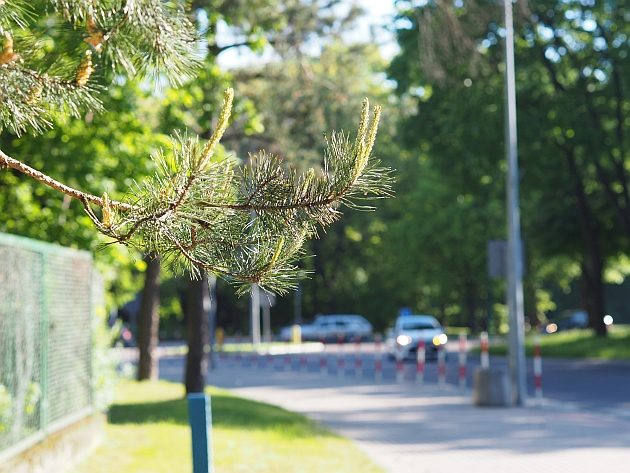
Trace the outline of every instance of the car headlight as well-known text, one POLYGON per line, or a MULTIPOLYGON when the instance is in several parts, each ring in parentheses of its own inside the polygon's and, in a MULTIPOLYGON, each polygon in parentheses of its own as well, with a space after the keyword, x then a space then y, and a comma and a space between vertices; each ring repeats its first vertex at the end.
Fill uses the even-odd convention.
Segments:
POLYGON ((435 336, 433 339, 433 344, 436 346, 442 345, 446 344, 448 339, 446 335, 447 334, 442 334, 435 336))
POLYGON ((396 338, 396 342, 401 346, 406 346, 412 343, 412 338, 408 335, 400 335, 396 338))

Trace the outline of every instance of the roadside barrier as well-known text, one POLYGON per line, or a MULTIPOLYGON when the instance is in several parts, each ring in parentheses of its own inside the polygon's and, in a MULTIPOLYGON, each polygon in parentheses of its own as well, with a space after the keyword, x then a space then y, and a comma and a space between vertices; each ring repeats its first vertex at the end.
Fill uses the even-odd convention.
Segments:
POLYGON ((438 385, 443 388, 446 382, 446 353, 445 348, 439 349, 437 354, 438 372, 438 385))
POLYGON ((459 367, 458 371, 459 383, 460 388, 463 392, 466 388, 467 380, 467 375, 466 371, 467 367, 467 338, 466 334, 459 334, 459 367))
POLYGON ((488 333, 484 331, 480 335, 480 347, 481 351, 480 360, 482 369, 489 369, 489 348, 488 333))
POLYGON ((338 346, 337 369, 337 374, 338 378, 343 378, 345 375, 345 365, 344 350, 343 337, 339 335, 338 340, 338 346))
MULTIPOLYGON (((369 347, 357 338, 350 343, 340 337, 336 339, 336 343, 323 344, 323 349, 308 346, 304 346, 302 351, 289 349, 276 351, 268 348, 259 352, 250 352, 243 350, 243 342, 239 336, 234 350, 222 354, 228 362, 237 363, 246 368, 268 369, 272 371, 288 372, 317 373, 321 376, 335 376, 340 379, 354 378, 358 380, 369 379, 378 384, 391 379, 393 367, 393 381, 400 384, 408 382, 421 386, 428 382, 428 360, 427 345, 425 341, 418 341, 416 346, 415 367, 408 367, 405 361, 405 348, 396 343, 393 362, 386 361, 387 350, 381 337, 375 336, 369 347)), ((451 369, 447 364, 448 355, 444 346, 439 347, 436 366, 438 387, 443 388, 447 385, 447 369, 452 374, 456 374, 457 380, 450 380, 464 392, 468 384, 468 358, 469 342, 466 333, 458 336, 458 360, 454 360, 456 350, 452 351, 451 369)), ((534 351, 534 383, 536 399, 542 404, 542 366, 540 345, 537 339, 534 351)), ((482 366, 489 366, 487 333, 482 333, 480 340, 482 366)))
POLYGON ((542 365, 541 348, 541 344, 540 337, 536 337, 534 343, 534 350, 533 367, 534 377, 535 397, 537 401, 538 405, 542 406, 543 399, 542 382, 542 365))
POLYGON ((319 361, 319 365, 320 373, 321 375, 328 374, 328 365, 327 356, 326 351, 327 353, 327 347, 323 338, 320 340, 323 346, 323 349, 321 353, 319 361))
POLYGON ((424 340, 420 340, 417 347, 416 368, 416 383, 420 385, 424 383, 425 368, 426 362, 426 348, 424 340))
POLYGON ((360 337, 357 337, 355 343, 355 375, 359 378, 363 378, 363 363, 361 350, 362 348, 361 341, 360 337))
POLYGON ((399 384, 404 382, 404 371, 403 354, 401 348, 397 346, 396 353, 396 380, 399 384))
POLYGON ((375 339, 375 350, 374 367, 375 379, 378 383, 382 382, 383 374, 383 362, 382 345, 381 341, 380 336, 375 339))

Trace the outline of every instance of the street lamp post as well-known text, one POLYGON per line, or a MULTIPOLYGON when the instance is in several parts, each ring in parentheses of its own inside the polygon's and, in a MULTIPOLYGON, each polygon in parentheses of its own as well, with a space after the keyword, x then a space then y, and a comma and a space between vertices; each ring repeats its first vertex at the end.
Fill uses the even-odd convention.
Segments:
POLYGON ((523 258, 520 223, 519 198, 519 178, 517 148, 517 127, 516 104, 514 46, 514 34, 512 8, 512 0, 504 0, 505 24, 506 35, 505 40, 505 91, 506 95, 505 120, 505 132, 507 163, 507 207, 508 241, 507 269, 508 291, 507 295, 509 312, 509 366, 512 389, 513 403, 520 406, 525 402, 526 396, 524 338, 523 273, 523 258))

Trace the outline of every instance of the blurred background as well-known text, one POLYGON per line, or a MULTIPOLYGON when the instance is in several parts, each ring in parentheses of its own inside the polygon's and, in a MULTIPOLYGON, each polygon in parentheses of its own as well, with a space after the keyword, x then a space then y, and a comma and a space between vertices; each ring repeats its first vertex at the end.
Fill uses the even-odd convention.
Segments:
MULTIPOLYGON (((382 332, 403 312, 433 314, 442 325, 501 333, 508 331, 502 249, 506 236, 505 196, 503 11, 499 3, 482 0, 441 1, 261 0, 192 0, 192 14, 204 39, 204 62, 197 79, 179 88, 115 78, 115 84, 102 93, 105 113, 62 122, 40 137, 19 140, 6 133, 0 137, 2 149, 65 183, 99 195, 105 190, 115 198, 153 171, 150 154, 166 144, 172 130, 187 129, 207 138, 226 87, 236 88, 234 120, 223 141, 223 151, 246 161, 249 153, 262 148, 285 158, 292 168, 304 169, 321 165, 325 134, 334 129, 352 130, 364 96, 384 108, 375 154, 384 164, 396 169, 396 198, 375 202, 375 213, 343 209, 344 217, 319 239, 311 241, 301 266, 310 273, 296 292, 277 298, 270 314, 273 331, 292 323, 313 320, 316 314, 361 314, 382 332)), ((605 336, 607 314, 617 323, 630 323, 628 296, 630 217, 628 118, 630 9, 622 1, 532 0, 515 4, 515 34, 522 228, 525 263, 524 283, 526 326, 541 331, 551 322, 559 329, 568 318, 605 336)), ((187 275, 174 275, 137 251, 118 245, 111 246, 96 232, 80 204, 13 172, 0 173, 0 231, 93 251, 104 278, 110 325, 120 319, 128 331, 125 341, 133 345, 142 296, 159 301, 159 335, 162 340, 185 339, 187 275)), ((217 325, 229 336, 250 333, 249 297, 236 297, 229 283, 210 280, 217 325)))

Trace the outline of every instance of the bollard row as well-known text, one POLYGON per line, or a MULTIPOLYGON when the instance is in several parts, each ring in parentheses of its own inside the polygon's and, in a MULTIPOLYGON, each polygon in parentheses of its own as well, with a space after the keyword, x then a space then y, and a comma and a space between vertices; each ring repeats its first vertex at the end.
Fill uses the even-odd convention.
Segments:
MULTIPOLYGON (((225 352, 219 352, 219 359, 224 360, 231 359, 244 366, 271 369, 278 371, 296 371, 309 372, 309 366, 314 365, 321 375, 335 374, 340 380, 350 376, 359 379, 371 377, 379 383, 386 379, 383 344, 380 337, 375 337, 374 344, 373 359, 370 364, 366 363, 364 346, 358 338, 352 345, 341 338, 332 346, 321 341, 325 348, 319 355, 310 356, 306 353, 273 355, 269 352, 262 354, 251 352, 247 355, 241 350, 236 350, 229 358, 225 352)), ((415 370, 410 377, 405 365, 405 353, 402 346, 397 345, 394 354, 394 380, 400 383, 415 379, 415 384, 422 385, 426 380, 427 346, 422 340, 416 345, 415 370)), ((463 393, 467 389, 468 363, 468 337, 464 334, 460 334, 458 343, 457 383, 463 393)), ((540 338, 536 337, 534 345, 533 370, 534 390, 536 400, 541 404, 543 399, 542 382, 542 363, 540 338)), ((437 383, 443 388, 446 384, 447 367, 446 360, 446 350, 441 347, 437 351, 437 383)), ((480 353, 480 364, 483 369, 490 369, 489 341, 487 332, 482 332, 479 339, 480 353)), ((241 340, 237 338, 237 344, 241 340)))

